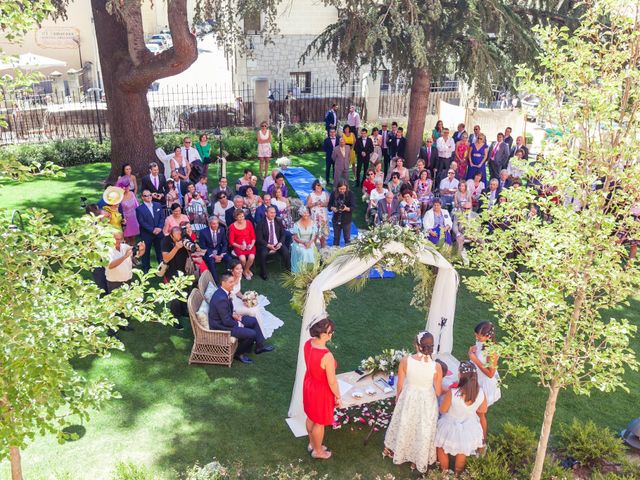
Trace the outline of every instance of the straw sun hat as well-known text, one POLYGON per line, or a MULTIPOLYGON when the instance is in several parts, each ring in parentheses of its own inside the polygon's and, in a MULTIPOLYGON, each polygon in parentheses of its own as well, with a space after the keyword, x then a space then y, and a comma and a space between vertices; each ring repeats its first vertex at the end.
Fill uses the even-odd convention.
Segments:
POLYGON ((103 200, 109 205, 116 205, 122 202, 124 195, 124 190, 121 188, 112 186, 108 186, 105 190, 103 194, 103 200))

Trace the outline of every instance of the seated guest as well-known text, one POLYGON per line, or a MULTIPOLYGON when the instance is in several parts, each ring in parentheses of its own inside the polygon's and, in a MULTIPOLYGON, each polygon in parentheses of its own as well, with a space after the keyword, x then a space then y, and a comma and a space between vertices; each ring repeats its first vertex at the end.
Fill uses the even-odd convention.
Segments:
POLYGON ((276 209, 272 206, 267 208, 266 217, 261 223, 256 226, 256 231, 255 235, 256 239, 258 263, 260 270, 260 277, 264 280, 268 279, 266 264, 267 255, 272 254, 278 254, 280 257, 285 269, 289 270, 291 267, 291 254, 284 241, 285 237, 285 229, 281 220, 276 217, 276 209))
MULTIPOLYGON (((458 252, 462 257, 466 264, 468 260, 466 257, 466 251, 463 245, 474 239, 474 236, 470 235, 465 235, 465 228, 463 220, 470 220, 478 217, 478 214, 472 211, 471 206, 471 202, 465 202, 463 205, 463 210, 460 210, 454 217, 452 227, 453 235, 457 244, 458 252)), ((476 232, 479 234, 482 232, 476 232)))
POLYGON ((165 197, 166 205, 168 208, 175 203, 182 204, 182 199, 183 197, 176 187, 175 183, 173 179, 169 179, 166 183, 166 192, 165 197))
POLYGON ((509 177, 509 173, 507 169, 502 169, 500 172, 500 176, 498 180, 499 181, 498 190, 499 195, 501 193, 503 189, 507 189, 511 187, 512 186, 512 182, 509 177))
POLYGON ((400 217, 403 225, 418 230, 422 228, 421 207, 421 203, 417 198, 413 198, 413 192, 407 188, 403 195, 403 199, 399 205, 400 217))
POLYGON ((235 211, 239 209, 244 212, 244 219, 253 222, 253 218, 249 210, 244 207, 244 199, 241 195, 236 195, 233 199, 233 208, 226 209, 225 216, 225 225, 228 227, 235 222, 235 211))
POLYGON ((383 161, 379 161, 373 164, 374 176, 374 185, 378 180, 384 183, 384 177, 385 179, 383 168, 383 161))
POLYGON ((391 191, 387 191, 385 198, 380 200, 377 205, 377 223, 379 224, 385 222, 392 222, 396 223, 399 219, 399 201, 391 191))
POLYGON ((200 195, 201 198, 205 203, 208 208, 209 203, 208 184, 207 186, 208 181, 208 177, 204 176, 200 176, 198 183, 195 186, 196 190, 200 195))
POLYGON ((215 282, 219 285, 219 279, 216 268, 218 264, 224 262, 227 266, 232 259, 229 253, 229 248, 226 228, 220 224, 220 219, 216 216, 211 216, 208 220, 208 227, 200 231, 198 243, 205 252, 204 257, 204 262, 211 273, 215 282))
POLYGON ((233 214, 234 220, 229 226, 229 247, 241 262, 244 270, 244 276, 247 280, 251 279, 253 275, 250 269, 254 262, 256 253, 256 237, 254 228, 251 221, 247 221, 245 213, 242 209, 236 209, 233 214))
POLYGON ((374 173, 373 169, 369 169, 366 175, 366 177, 362 184, 363 193, 367 194, 365 195, 370 195, 372 190, 375 188, 375 184, 373 180, 375 176, 375 171, 374 173))
POLYGON ((368 224, 372 224, 375 220, 377 214, 377 210, 378 202, 384 199, 388 190, 384 188, 383 181, 380 179, 378 179, 375 184, 375 188, 371 192, 369 196, 369 201, 367 205, 367 210, 365 216, 368 224))
POLYGON ((187 185, 187 192, 185 196, 184 197, 184 208, 188 207, 194 196, 196 192, 195 186, 192 182, 187 185))
POLYGON ((413 185, 416 181, 418 178, 421 171, 425 169, 425 162, 423 159, 419 158, 416 162, 416 166, 414 167, 409 170, 410 182, 413 185))
MULTIPOLYGON (((262 221, 266 216, 266 211, 268 207, 272 206, 272 197, 268 194, 264 194, 261 203, 256 209, 254 217, 254 222, 256 225, 262 221)), ((280 216, 278 208, 274 206, 276 209, 276 216, 280 216)))
POLYGON ((244 187, 251 185, 251 178, 253 175, 252 169, 246 168, 244 170, 244 175, 237 180, 236 183, 235 187, 236 191, 236 194, 242 195, 241 189, 244 187))
POLYGON ((152 201, 152 193, 148 190, 143 190, 142 195, 142 204, 136 208, 136 218, 140 227, 140 236, 145 245, 145 252, 142 258, 142 269, 146 274, 150 267, 150 259, 151 247, 154 246, 157 261, 159 264, 162 260, 161 241, 163 237, 164 211, 160 203, 152 201))
POLYGON ((234 207, 233 203, 229 201, 228 197, 225 192, 220 192, 218 196, 218 201, 214 204, 213 211, 213 215, 218 217, 221 223, 226 226, 226 212, 234 207))
POLYGON ((388 181, 390 180, 393 173, 398 173, 400 180, 404 183, 409 183, 410 181, 409 171, 404 165, 404 159, 399 157, 395 158, 395 166, 388 175, 387 180, 388 181))
POLYGON ((234 358, 243 363, 249 364, 254 362, 245 355, 255 343, 255 353, 259 354, 272 351, 273 347, 264 345, 264 337, 257 320, 253 317, 239 315, 234 312, 231 297, 234 284, 234 280, 233 275, 229 272, 223 272, 220 277, 220 286, 213 295, 209 304, 209 328, 212 330, 223 330, 230 331, 231 336, 235 337, 238 341, 238 347, 234 358))
POLYGON ((293 227, 293 222, 291 208, 291 203, 288 197, 284 196, 284 195, 281 189, 275 189, 272 197, 271 204, 277 208, 279 219, 280 217, 286 230, 293 227))
POLYGON ((142 190, 150 190, 153 200, 162 203, 164 202, 165 191, 166 187, 166 179, 164 175, 160 173, 157 163, 153 162, 149 164, 149 173, 141 178, 141 186, 142 190))
POLYGON ((393 172, 391 176, 391 180, 388 184, 388 189, 395 197, 399 197, 401 191, 404 185, 400 178, 400 176, 397 172, 393 172))
POLYGON ((413 184, 413 188, 417 198, 421 205, 422 210, 421 217, 427 209, 431 206, 433 199, 433 195, 432 191, 433 183, 430 177, 429 170, 423 169, 413 184))
POLYGON ((185 159, 182 155, 182 149, 179 145, 174 148, 174 153, 170 160, 170 168, 172 172, 176 170, 181 180, 188 181, 191 171, 191 167, 190 162, 185 159))
POLYGON ((464 211, 467 209, 471 209, 473 205, 473 201, 471 193, 468 189, 468 185, 464 182, 460 182, 458 186, 458 190, 454 196, 454 211, 464 211))
POLYGON ((271 172, 271 174, 264 179, 262 188, 262 192, 264 193, 268 193, 269 189, 269 187, 275 183, 276 176, 280 173, 280 169, 278 168, 274 168, 271 172))
POLYGON ((181 227, 183 231, 183 238, 189 239, 193 244, 195 248, 194 250, 190 252, 191 259, 194 264, 195 268, 199 270, 199 273, 204 273, 208 269, 206 264, 203 258, 206 251, 200 247, 197 242, 198 240, 198 235, 193 228, 191 223, 182 223, 181 227))
POLYGON ((228 199, 233 197, 233 193, 232 189, 228 185, 228 181, 226 177, 221 177, 219 181, 219 185, 212 191, 211 196, 211 203, 218 202, 220 194, 224 193, 228 199))
POLYGON ((171 171, 171 177, 177 190, 180 195, 180 199, 181 199, 179 203, 183 204, 183 198, 186 194, 188 190, 188 186, 190 182, 182 180, 179 175, 177 171, 171 171))
POLYGON ((455 195, 458 189, 459 181, 455 177, 455 169, 449 168, 447 172, 447 177, 441 180, 439 186, 439 193, 441 202, 445 207, 449 207, 453 205, 455 195))
POLYGON ((170 208, 170 215, 165 218, 163 229, 163 234, 167 236, 173 227, 179 227, 184 222, 189 223, 189 218, 182 213, 182 209, 178 203, 173 203, 170 208))
POLYGON ((491 209, 498 201, 499 193, 499 182, 497 178, 492 178, 489 183, 489 188, 486 193, 487 197, 487 209, 491 209))
POLYGON ((441 200, 436 198, 433 203, 433 207, 426 212, 423 218, 423 228, 428 240, 435 244, 439 242, 441 235, 444 233, 445 244, 452 245, 451 231, 452 225, 452 220, 448 211, 442 208, 441 200))
MULTIPOLYGON (((185 273, 187 260, 191 251, 194 251, 196 246, 191 242, 186 242, 183 238, 183 232, 181 226, 173 226, 162 241, 162 261, 168 266, 164 278, 166 282, 181 274, 179 272, 185 273)), ((176 320, 175 328, 181 330, 184 328, 181 323, 181 317, 188 315, 186 303, 179 298, 175 298, 170 302, 169 307, 172 314, 176 320)))
POLYGON ((318 257, 318 251, 316 246, 316 242, 318 234, 318 228, 311 218, 310 212, 305 206, 300 209, 301 218, 295 224, 293 230, 293 240, 291 252, 291 271, 295 273, 301 271, 305 265, 314 264, 318 257))
POLYGON ((262 198, 257 195, 257 190, 252 186, 246 188, 245 192, 244 205, 245 208, 249 209, 252 216, 255 216, 256 209, 262 202, 262 198))
POLYGON ((479 172, 474 174, 473 179, 467 180, 467 188, 470 193, 472 201, 472 209, 477 212, 479 208, 481 196, 485 189, 485 184, 481 180, 483 175, 479 172))
POLYGON ((274 199, 276 197, 275 192, 278 188, 281 192, 283 197, 288 197, 288 192, 287 188, 285 184, 285 179, 283 173, 278 173, 275 179, 274 184, 269 187, 268 192, 274 199))

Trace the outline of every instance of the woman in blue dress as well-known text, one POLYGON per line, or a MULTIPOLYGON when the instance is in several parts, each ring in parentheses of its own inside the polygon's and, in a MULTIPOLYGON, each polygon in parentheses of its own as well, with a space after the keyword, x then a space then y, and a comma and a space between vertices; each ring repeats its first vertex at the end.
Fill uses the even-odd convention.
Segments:
POLYGON ((469 165, 467 172, 466 179, 473 179, 476 173, 481 173, 481 180, 485 185, 487 184, 486 173, 486 164, 488 153, 488 147, 486 143, 484 134, 479 134, 476 139, 476 140, 471 146, 469 158, 469 165))
POLYGON ((316 245, 316 241, 318 233, 318 228, 315 222, 311 218, 309 210, 305 207, 301 207, 300 212, 301 217, 295 224, 293 228, 293 241, 291 251, 291 271, 294 273, 299 272, 305 264, 313 264, 316 260, 318 256, 318 251, 316 245))

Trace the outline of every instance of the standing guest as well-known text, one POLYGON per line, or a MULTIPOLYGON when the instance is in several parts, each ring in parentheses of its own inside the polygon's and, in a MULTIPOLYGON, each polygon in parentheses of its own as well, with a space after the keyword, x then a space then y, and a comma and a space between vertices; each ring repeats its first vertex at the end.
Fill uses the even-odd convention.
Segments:
POLYGON ((354 105, 350 105, 349 112, 347 116, 347 122, 352 132, 356 132, 360 130, 361 124, 361 120, 359 115, 356 111, 356 107, 354 105))
POLYGON ((118 187, 108 186, 103 193, 103 200, 105 204, 103 208, 104 213, 111 226, 120 231, 123 231, 123 224, 126 223, 120 209, 120 204, 124 197, 124 189, 118 187))
POLYGON ((462 139, 463 135, 467 135, 467 133, 465 129, 465 124, 463 123, 459 123, 457 129, 457 130, 452 136, 453 139, 455 143, 457 143, 462 139))
POLYGON ((276 212, 282 220, 284 226, 287 230, 293 227, 293 219, 291 208, 291 203, 288 198, 283 196, 281 190, 275 190, 275 194, 272 198, 272 206, 276 207, 276 212))
POLYGON ((328 185, 332 177, 330 176, 331 168, 333 167, 335 176, 335 167, 333 157, 333 153, 334 149, 338 146, 339 141, 337 137, 335 128, 331 128, 328 133, 328 137, 325 138, 323 145, 323 149, 325 153, 325 180, 328 185))
POLYGON ((447 207, 451 207, 453 203, 455 195, 458 189, 459 181, 455 177, 455 170, 450 168, 447 173, 447 177, 441 180, 439 186, 439 193, 441 201, 447 207))
POLYGON ((243 267, 245 279, 250 280, 253 275, 250 269, 254 262, 256 253, 256 234, 252 223, 246 220, 244 211, 241 209, 236 209, 233 214, 234 221, 229 227, 229 244, 235 254, 241 262, 243 267))
POLYGON ((410 181, 411 185, 414 185, 415 181, 419 178, 421 171, 425 169, 425 163, 424 159, 420 158, 416 159, 416 164, 414 168, 409 169, 410 181))
POLYGON ((138 243, 138 252, 133 256, 133 247, 123 242, 124 238, 123 233, 115 231, 113 235, 115 242, 114 246, 109 252, 109 258, 110 262, 105 270, 108 293, 131 281, 133 276, 133 268, 134 262, 144 255, 145 249, 143 241, 138 243))
POLYGON ((329 132, 331 128, 336 129, 337 131, 338 119, 337 112, 339 107, 334 103, 325 115, 325 129, 329 132))
POLYGON ((189 162, 182 155, 182 147, 176 146, 174 149, 174 154, 170 160, 170 166, 171 172, 176 171, 180 179, 184 181, 189 181, 189 177, 191 172, 191 166, 189 162))
POLYGON ((303 385, 303 401, 304 411, 307 417, 306 426, 309 438, 309 443, 307 450, 314 459, 329 459, 332 454, 323 444, 325 427, 333 425, 334 408, 341 408, 340 394, 336 376, 337 363, 326 345, 332 338, 335 328, 334 324, 329 318, 324 318, 313 324, 309 330, 311 338, 304 344, 304 355, 306 370, 303 385))
MULTIPOLYGON (((343 134, 341 138, 349 148, 349 164, 351 168, 354 178, 356 175, 356 154, 354 149, 354 145, 356 141, 355 133, 350 129, 349 125, 345 125, 343 128, 343 134)), ((357 176, 356 181, 357 183, 357 176)))
POLYGON ((199 193, 200 197, 205 203, 208 208, 209 202, 208 185, 208 180, 207 176, 202 175, 199 179, 198 183, 194 186, 197 193, 199 193))
POLYGON ((469 157, 469 165, 467 171, 467 180, 474 178, 477 173, 481 174, 480 180, 484 183, 486 183, 486 163, 488 154, 488 150, 484 134, 478 134, 474 143, 472 142, 469 157))
POLYGON ((400 217, 403 225, 416 230, 420 230, 422 226, 421 208, 421 204, 418 199, 413 197, 413 192, 408 189, 404 191, 403 198, 399 205, 400 217))
POLYGON ((529 150, 525 143, 525 140, 523 136, 518 136, 516 139, 516 144, 511 147, 510 152, 510 158, 515 156, 517 150, 522 150, 523 152, 522 158, 525 160, 528 160, 529 150))
POLYGON ((436 140, 436 148, 438 152, 438 164, 437 168, 436 181, 442 180, 446 175, 451 163, 454 159, 455 143, 452 138, 449 137, 449 130, 445 127, 442 131, 442 135, 436 140))
POLYGON ((391 174, 391 178, 388 184, 388 188, 390 192, 394 195, 394 197, 398 198, 402 189, 404 184, 401 180, 398 172, 394 172, 391 174))
POLYGON ((370 163, 382 163, 383 159, 382 148, 382 138, 377 127, 373 127, 371 133, 371 137, 372 143, 374 147, 373 153, 370 158, 370 163))
POLYGON ((220 279, 220 286, 211 298, 209 312, 209 329, 214 330, 226 330, 238 340, 238 347, 234 358, 242 363, 249 364, 254 362, 246 355, 255 343, 255 354, 270 352, 275 349, 271 346, 264 344, 265 338, 255 317, 243 316, 233 311, 232 293, 235 281, 233 275, 229 272, 223 272, 220 279))
POLYGON ((473 132, 469 137, 469 143, 472 144, 476 143, 478 139, 478 137, 481 133, 481 129, 479 125, 475 125, 473 128, 473 132))
POLYGON ((406 139, 403 135, 403 127, 397 127, 394 138, 390 139, 389 149, 389 153, 392 159, 395 157, 405 158, 406 146, 406 139))
POLYGON ((276 208, 272 206, 267 208, 266 213, 266 217, 261 223, 257 224, 255 234, 257 249, 257 258, 260 271, 260 277, 264 280, 268 279, 266 264, 267 256, 271 254, 278 254, 285 269, 289 270, 291 267, 291 254, 284 242, 285 236, 285 228, 280 218, 276 217, 276 208))
POLYGON ((355 144, 354 148, 357 160, 356 181, 356 186, 360 186, 361 182, 364 182, 369 166, 370 157, 373 152, 374 148, 372 140, 368 136, 368 129, 362 128, 360 133, 360 137, 355 144), (362 181, 360 177, 362 170, 362 181))
POLYGON ((169 208, 172 204, 177 203, 181 205, 183 204, 183 197, 176 187, 173 179, 168 179, 166 183, 166 192, 165 197, 166 207, 169 208))
POLYGON ((162 260, 161 240, 164 236, 162 230, 164 223, 164 218, 163 209, 160 203, 152 201, 152 193, 148 190, 143 190, 142 195, 142 204, 136 208, 136 216, 140 229, 140 236, 145 245, 145 252, 142 258, 142 269, 146 274, 150 267, 150 258, 151 248, 153 245, 156 255, 156 259, 159 264, 162 260))
POLYGON ((274 184, 269 187, 268 192, 272 197, 275 197, 275 191, 280 189, 282 196, 287 197, 288 195, 288 191, 287 187, 285 183, 285 178, 282 173, 278 173, 275 178, 274 184))
POLYGON ((334 186, 341 182, 349 182, 349 161, 351 149, 347 144, 344 137, 340 137, 338 147, 333 150, 332 154, 332 158, 334 166, 334 186))
POLYGON ((327 192, 323 190, 321 183, 316 179, 312 185, 312 191, 308 196, 306 202, 306 207, 310 210, 311 218, 317 229, 317 235, 320 243, 320 247, 324 248, 329 234, 328 219, 328 207, 329 196, 327 192))
POLYGON ((336 184, 336 188, 330 195, 328 206, 333 213, 332 223, 334 235, 333 242, 333 246, 339 246, 341 235, 344 239, 345 245, 349 244, 350 240, 352 217, 352 211, 355 205, 355 199, 353 193, 348 188, 348 183, 341 181, 336 184))
POLYGON ((198 242, 199 246, 205 251, 204 257, 204 261, 215 282, 219 285, 219 279, 216 267, 223 262, 228 265, 232 258, 229 253, 229 248, 226 228, 220 222, 218 216, 211 216, 208 220, 208 227, 200 231, 198 242))
POLYGON ((262 122, 260 125, 260 129, 257 133, 259 168, 259 174, 262 178, 266 178, 268 176, 269 168, 269 163, 272 156, 272 133, 268 128, 267 122, 262 122))
POLYGON ((221 192, 218 197, 220 199, 214 204, 213 211, 213 215, 219 218, 221 224, 226 227, 226 212, 234 207, 233 203, 229 201, 227 195, 221 192))
POLYGON ((444 129, 443 122, 442 120, 438 120, 435 126, 432 131, 432 137, 433 141, 437 143, 438 139, 442 137, 444 129))
POLYGON ((421 331, 415 338, 415 354, 402 358, 399 365, 396 401, 396 405, 385 436, 383 456, 392 457, 394 465, 409 462, 421 473, 426 472, 430 464, 436 462, 436 428, 438 420, 438 403, 437 398, 442 392, 442 367, 433 360, 434 338, 429 332, 421 331))
POLYGON ((437 149, 433 145, 433 141, 430 137, 425 140, 425 145, 421 147, 419 153, 418 158, 423 160, 425 164, 425 168, 429 170, 432 179, 437 169, 438 161, 438 156, 437 149))
POLYGON ((170 215, 167 216, 164 222, 163 233, 165 236, 168 235, 173 227, 179 227, 183 222, 189 223, 189 217, 182 213, 182 207, 177 203, 175 203, 170 206, 170 215))
POLYGON ((141 188, 150 192, 153 200, 157 202, 164 203, 164 199, 166 188, 166 179, 164 175, 159 173, 159 168, 156 162, 149 163, 149 173, 141 178, 141 188))
POLYGON ((235 220, 235 210, 239 209, 243 211, 245 215, 245 219, 253 223, 254 219, 251 215, 250 210, 244 207, 244 199, 241 195, 236 195, 233 199, 232 208, 228 208, 225 213, 225 219, 224 223, 228 229, 235 220))
POLYGON ((399 217, 399 202, 396 195, 394 195, 392 191, 387 191, 384 199, 378 201, 377 210, 377 223, 379 224, 385 222, 397 222, 399 217))
POLYGON ((487 409, 487 404, 485 396, 478 384, 476 368, 470 361, 460 362, 458 385, 446 392, 440 408, 441 417, 438 422, 435 440, 438 461, 443 472, 449 470, 449 455, 453 455, 455 459, 454 473, 460 475, 464 469, 467 456, 474 455, 478 449, 483 448, 483 431, 480 421, 480 415, 485 416, 487 409))
POLYGON ((369 225, 374 224, 377 217, 377 213, 378 203, 385 198, 388 191, 384 186, 382 179, 377 179, 375 182, 375 188, 370 192, 369 196, 369 200, 366 211, 365 218, 369 225))
POLYGON ((433 201, 433 195, 432 191, 433 183, 430 177, 428 170, 425 169, 420 172, 419 177, 414 183, 414 190, 416 194, 418 200, 421 206, 421 217, 426 210, 430 207, 433 201))
POLYGON ((374 178, 375 176, 375 172, 371 169, 369 169, 366 175, 365 179, 362 184, 362 190, 364 194, 369 195, 370 195, 371 191, 375 188, 374 178))
POLYGON ((423 217, 423 228, 428 240, 435 244, 439 242, 444 233, 444 239, 446 244, 450 245, 454 244, 451 237, 452 220, 450 214, 446 209, 442 209, 442 205, 440 200, 436 198, 433 203, 432 209, 428 210, 423 217))
POLYGON ((268 193, 269 189, 275 182, 276 176, 280 173, 280 169, 279 168, 276 168, 272 169, 271 174, 266 177, 263 182, 262 188, 262 192, 264 193, 268 193))
POLYGON ((510 149, 506 142, 504 142, 504 136, 502 133, 498 133, 496 142, 494 142, 489 150, 488 160, 490 175, 490 179, 498 178, 501 170, 507 168, 509 160, 509 155, 510 149))
POLYGON ((125 163, 122 168, 121 173, 117 180, 118 181, 122 180, 125 177, 129 179, 129 187, 136 197, 138 194, 138 184, 136 176, 132 172, 132 167, 130 163, 125 163))
POLYGON ((219 200, 219 196, 222 192, 225 194, 227 198, 231 198, 234 194, 232 189, 228 185, 228 179, 225 177, 220 177, 219 184, 211 193, 211 202, 212 204, 219 200))
MULTIPOLYGON (((195 245, 191 242, 186 242, 183 238, 183 232, 181 226, 174 226, 162 240, 162 261, 167 267, 164 279, 166 283, 173 278, 186 272, 186 264, 190 254, 190 250, 195 250, 195 245)), ((176 320, 175 328, 180 331, 184 328, 181 322, 181 317, 188 315, 186 303, 175 297, 170 303, 169 307, 172 314, 176 320)))
POLYGON ((135 237, 139 235, 140 229, 135 213, 136 209, 139 205, 138 201, 132 190, 130 190, 129 177, 124 176, 117 182, 116 186, 123 189, 124 195, 120 205, 120 209, 122 213, 124 221, 124 235, 125 241, 130 245, 134 245, 135 237))
POLYGON ((513 143, 513 138, 511 135, 512 131, 512 127, 506 127, 504 133, 504 141, 509 147, 509 151, 512 147, 513 143))
POLYGON ((456 177, 461 180, 465 180, 468 166, 468 159, 470 152, 470 146, 468 142, 468 137, 466 133, 464 133, 456 145, 455 152, 455 160, 458 166, 456 170, 456 177))
MULTIPOLYGON (((485 350, 485 343, 495 341, 495 327, 491 322, 483 321, 476 325, 474 330, 476 339, 475 345, 469 348, 469 360, 476 366, 478 378, 478 383, 486 398, 487 409, 501 398, 501 391, 499 385, 500 376, 497 370, 498 355, 494 353, 488 356, 485 350)), ((487 423, 485 414, 480 414, 480 421, 484 436, 485 443, 487 438, 487 423)))
POLYGON ((404 183, 410 183, 410 178, 409 171, 404 165, 404 158, 400 157, 395 157, 395 167, 391 170, 391 174, 387 181, 395 173, 397 173, 400 179, 404 183))
POLYGON ((183 145, 181 149, 182 157, 184 157, 190 165, 191 167, 189 179, 191 182, 195 183, 200 176, 204 174, 204 165, 200 156, 197 149, 192 146, 192 141, 190 137, 183 137, 183 145))
POLYGON ((383 164, 384 175, 387 176, 390 160, 391 158, 389 150, 389 144, 392 137, 391 133, 388 129, 387 123, 382 123, 380 132, 381 142, 381 148, 382 152, 383 164))
POLYGON ((208 178, 208 168, 211 161, 211 146, 208 141, 208 138, 206 134, 201 134, 199 137, 199 141, 195 144, 195 148, 197 151, 203 163, 203 171, 202 175, 208 178))
POLYGON ((318 233, 317 227, 312 219, 309 210, 305 207, 300 208, 300 219, 294 224, 292 235, 293 240, 291 252, 291 271, 294 273, 301 271, 305 265, 314 264, 318 257, 318 251, 316 246, 316 242, 318 233))
POLYGON ((482 172, 477 172, 474 176, 472 180, 467 180, 467 188, 470 193, 472 201, 472 208, 475 213, 479 210, 480 204, 481 196, 485 189, 485 184, 482 180, 482 172))

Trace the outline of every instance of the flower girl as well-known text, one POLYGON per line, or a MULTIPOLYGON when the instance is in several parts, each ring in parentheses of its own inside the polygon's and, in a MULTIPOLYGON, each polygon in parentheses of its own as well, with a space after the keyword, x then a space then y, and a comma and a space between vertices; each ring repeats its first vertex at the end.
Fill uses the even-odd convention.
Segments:
POLYGON ((382 456, 391 456, 395 464, 410 462, 421 472, 425 472, 430 464, 436 461, 435 442, 436 428, 438 417, 438 409, 437 396, 441 394, 442 368, 432 358, 434 342, 433 337, 430 333, 423 331, 418 334, 415 341, 416 354, 403 358, 398 368, 397 401, 385 438, 385 448, 382 456))
POLYGON ((478 375, 475 365, 468 360, 459 365, 459 385, 446 392, 439 411, 444 415, 438 420, 435 442, 437 449, 437 455, 442 471, 449 470, 449 455, 455 456, 455 473, 460 474, 464 468, 467 456, 472 455, 483 446, 483 432, 479 416, 485 414, 487 410, 487 402, 484 394, 478 383, 478 375))

